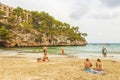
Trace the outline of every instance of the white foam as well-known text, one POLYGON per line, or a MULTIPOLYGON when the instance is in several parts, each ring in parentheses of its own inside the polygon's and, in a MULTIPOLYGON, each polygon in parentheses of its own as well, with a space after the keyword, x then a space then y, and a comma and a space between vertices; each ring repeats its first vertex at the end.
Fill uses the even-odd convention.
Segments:
POLYGON ((103 55, 99 53, 82 53, 78 54, 70 54, 79 58, 92 58, 96 59, 99 58, 109 60, 113 60, 120 61, 120 54, 108 54, 107 57, 103 57, 103 55))

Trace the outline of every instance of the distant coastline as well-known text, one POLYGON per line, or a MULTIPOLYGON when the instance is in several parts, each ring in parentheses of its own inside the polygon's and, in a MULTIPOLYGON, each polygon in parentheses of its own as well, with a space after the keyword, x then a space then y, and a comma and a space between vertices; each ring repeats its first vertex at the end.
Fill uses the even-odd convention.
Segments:
POLYGON ((106 45, 117 44, 115 45, 119 44, 120 44, 120 43, 87 43, 90 44, 97 44, 106 45))

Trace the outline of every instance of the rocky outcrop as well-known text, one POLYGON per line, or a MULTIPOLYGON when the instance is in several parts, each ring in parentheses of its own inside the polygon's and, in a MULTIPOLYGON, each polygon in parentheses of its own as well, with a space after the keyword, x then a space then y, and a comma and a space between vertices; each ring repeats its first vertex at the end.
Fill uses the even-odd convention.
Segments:
POLYGON ((77 47, 77 45, 81 46, 85 46, 87 44, 86 40, 80 41, 76 40, 74 41, 70 41, 68 37, 66 36, 59 35, 57 36, 46 36, 46 34, 40 34, 39 32, 32 30, 33 33, 25 33, 18 31, 12 31, 11 29, 11 32, 10 36, 13 37, 8 40, 2 40, 1 39, 0 44, 2 44, 2 47, 4 45, 6 47, 17 47, 26 46, 24 47, 33 46, 45 46, 43 45, 51 46, 55 46, 62 45, 66 46, 71 45, 76 45, 77 47), (41 37, 38 35, 43 35, 41 37))

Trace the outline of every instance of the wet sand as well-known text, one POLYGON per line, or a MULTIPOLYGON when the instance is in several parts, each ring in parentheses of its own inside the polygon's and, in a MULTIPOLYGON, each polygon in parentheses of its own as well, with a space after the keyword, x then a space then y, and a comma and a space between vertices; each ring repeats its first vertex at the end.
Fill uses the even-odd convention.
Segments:
MULTIPOLYGON (((107 59, 102 59, 103 73, 101 74, 95 74, 87 73, 83 72, 84 64, 84 60, 86 59, 82 59, 71 56, 63 55, 49 55, 50 61, 48 62, 39 62, 39 63, 35 60, 39 57, 42 57, 42 54, 34 54, 36 53, 30 54, 18 54, 12 55, 2 54, 1 52, 0 57, 0 80, 120 80, 120 62, 118 61, 111 60, 107 59)), ((94 68, 95 66, 95 59, 90 58, 91 63, 92 62, 94 68)))

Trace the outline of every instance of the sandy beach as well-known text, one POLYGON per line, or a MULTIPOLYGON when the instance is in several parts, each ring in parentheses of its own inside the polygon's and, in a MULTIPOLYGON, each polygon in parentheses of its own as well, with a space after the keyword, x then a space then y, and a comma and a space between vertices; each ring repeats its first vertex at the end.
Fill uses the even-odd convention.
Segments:
MULTIPOLYGON (((120 62, 118 61, 111 60, 107 59, 100 59, 102 60, 103 72, 102 74, 95 74, 87 73, 83 72, 84 64, 84 58, 82 59, 71 56, 65 55, 49 55, 50 62, 39 62, 39 63, 35 60, 39 57, 42 57, 42 54, 34 54, 36 53, 28 54, 13 54, 15 55, 2 54, 1 52, 0 57, 0 80, 120 80, 120 62)), ((92 62, 94 68, 95 66, 95 59, 90 58, 91 63, 92 62)))

